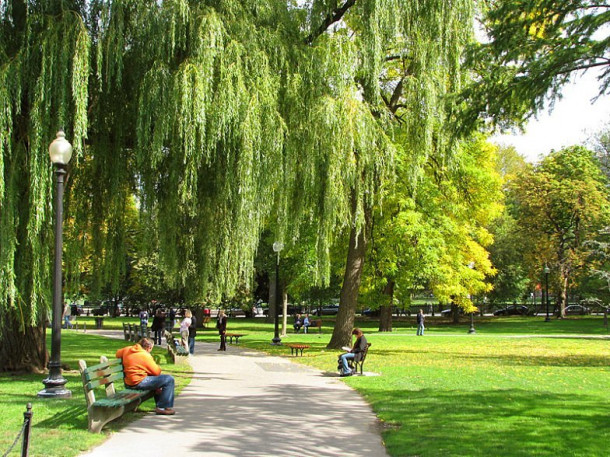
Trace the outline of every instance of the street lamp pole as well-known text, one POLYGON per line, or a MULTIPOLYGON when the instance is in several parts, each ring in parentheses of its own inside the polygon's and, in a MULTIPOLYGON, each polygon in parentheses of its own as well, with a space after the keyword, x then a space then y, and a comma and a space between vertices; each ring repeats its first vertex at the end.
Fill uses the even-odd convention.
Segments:
MULTIPOLYGON (((476 334, 476 332, 474 326, 474 312, 473 310, 470 314, 470 328, 468 332, 470 334, 476 334)), ((468 265, 469 269, 472 270, 474 269, 475 263, 471 261, 468 265)), ((468 299, 472 300, 472 296, 468 295, 468 299)))
POLYGON ((279 335, 279 309, 282 303, 280 290, 279 273, 280 252, 283 248, 283 244, 280 242, 274 242, 273 246, 273 250, 277 253, 275 283, 275 304, 274 327, 274 337, 272 340, 272 345, 281 345, 281 339, 279 335))
POLYGON ((550 322, 549 309, 549 297, 548 286, 550 269, 549 269, 548 265, 545 265, 544 271, 545 275, 545 289, 546 311, 546 315, 545 322, 550 322))
POLYGON ((66 173, 66 167, 72 155, 72 146, 65 138, 64 132, 60 130, 56 138, 49 147, 50 158, 55 167, 56 185, 55 208, 55 248, 53 294, 51 356, 48 366, 50 375, 42 381, 46 388, 38 392, 38 397, 49 398, 71 398, 71 392, 64 387, 67 381, 62 375, 61 370, 61 320, 63 308, 62 265, 63 235, 62 230, 64 181, 66 173))
POLYGON ((470 328, 468 332, 470 334, 475 334, 476 332, 474 326, 474 320, 473 315, 474 317, 474 312, 471 312, 470 315, 470 328))

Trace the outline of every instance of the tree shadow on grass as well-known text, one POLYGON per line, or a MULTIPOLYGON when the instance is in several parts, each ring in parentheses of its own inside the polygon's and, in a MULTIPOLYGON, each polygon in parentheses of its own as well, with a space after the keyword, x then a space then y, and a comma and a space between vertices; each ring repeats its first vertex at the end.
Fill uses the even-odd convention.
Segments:
POLYGON ((604 456, 608 455, 607 441, 610 436, 610 420, 607 413, 610 401, 595 396, 571 394, 539 393, 516 389, 489 391, 441 391, 427 389, 418 391, 376 390, 367 391, 367 397, 382 419, 395 427, 386 428, 384 438, 391 454, 398 456, 414 455, 423 456, 556 456, 561 455, 604 456))
MULTIPOLYGON (((455 362, 461 360, 482 363, 490 362, 496 365, 519 366, 538 366, 561 367, 605 367, 610 365, 610 356, 604 355, 554 355, 542 356, 527 354, 469 354, 462 351, 436 351, 428 348, 424 351, 427 355, 436 354, 451 360, 455 362)), ((374 351, 375 356, 382 357, 403 357, 407 354, 412 354, 417 355, 422 353, 421 349, 408 349, 402 348, 397 350, 383 349, 378 349, 374 351)))

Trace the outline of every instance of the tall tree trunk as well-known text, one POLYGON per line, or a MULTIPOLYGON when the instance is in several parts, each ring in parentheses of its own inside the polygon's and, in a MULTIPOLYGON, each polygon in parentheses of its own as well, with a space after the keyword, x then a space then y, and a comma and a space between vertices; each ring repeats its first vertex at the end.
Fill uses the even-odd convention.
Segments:
MULTIPOLYGON (((350 239, 345 272, 340 297, 339 308, 332 337, 327 346, 330 349, 339 349, 344 346, 351 346, 351 333, 353 329, 355 314, 364 262, 366 247, 366 241, 365 230, 364 226, 358 235, 355 227, 351 228, 350 239)), ((365 214, 365 219, 369 220, 368 214, 365 214)), ((365 220, 365 227, 368 225, 365 220)))
POLYGON ((379 332, 392 332, 392 320, 393 300, 394 296, 395 282, 389 279, 388 282, 384 290, 384 294, 388 295, 388 304, 380 306, 380 311, 379 332))
POLYGON ((0 335, 2 335, 0 343, 0 372, 7 371, 23 371, 37 373, 42 373, 46 368, 48 361, 48 354, 46 348, 45 329, 42 325, 34 327, 28 325, 23 329, 20 328, 19 321, 15 316, 11 310, 5 310, 2 314, 0 335))
POLYGON ((452 316, 452 320, 454 324, 460 323, 459 322, 459 309, 457 305, 452 301, 451 303, 451 307, 452 313, 451 311, 452 316))

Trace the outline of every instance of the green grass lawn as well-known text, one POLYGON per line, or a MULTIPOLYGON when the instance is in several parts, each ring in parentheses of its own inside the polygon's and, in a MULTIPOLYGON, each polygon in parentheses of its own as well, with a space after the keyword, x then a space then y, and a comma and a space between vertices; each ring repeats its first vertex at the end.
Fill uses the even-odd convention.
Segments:
MULTIPOLYGON (((440 318, 428 319, 426 337, 416 337, 414 317, 395 321, 393 333, 377 333, 378 321, 366 319, 357 320, 372 345, 364 370, 380 375, 344 378, 345 382, 361 393, 381 420, 383 438, 391 456, 607 456, 610 431, 610 341, 598 338, 609 334, 600 316, 585 316, 545 322, 543 317, 475 318, 476 335, 468 335, 469 319, 454 325, 440 318)), ((88 434, 85 404, 76 362, 79 357, 93 364, 101 354, 111 355, 126 343, 72 331, 62 332, 62 361, 74 370, 64 373, 74 397, 68 400, 39 400, 35 395, 42 387, 43 375, 0 375, 0 403, 4 410, 3 426, 0 432, 0 450, 5 453, 21 426, 26 403, 33 403, 34 416, 30 455, 72 456, 101 442, 109 432, 136 418, 141 413, 131 413, 108 426, 101 435, 88 434)), ((333 318, 324 317, 323 334, 293 334, 291 324, 283 343, 307 343, 311 348, 292 360, 334 373, 338 351, 325 349, 332 331, 333 318)), ((287 346, 270 346, 274 326, 261 319, 229 319, 228 331, 245 334, 239 344, 284 357, 291 357, 287 346)), ((213 326, 199 331, 197 340, 218 343, 219 338, 213 326)), ((105 318, 104 328, 122 329, 122 321, 137 322, 136 318, 105 318)), ((180 386, 188 384, 190 373, 173 371, 180 386)), ((155 404, 150 400, 143 409, 150 411, 155 404)), ((87 321, 93 327, 93 318, 80 318, 79 322, 87 321)), ((163 368, 169 372, 172 366, 163 361, 163 368)), ((156 348, 162 359, 165 351, 156 348)))
MULTIPOLYGON (((42 381, 46 376, 42 374, 0 374, 0 406, 2 410, 2 426, 0 430, 0 451, 3 456, 13 442, 22 426, 27 403, 31 403, 33 414, 30 442, 30 456, 75 456, 105 440, 110 432, 114 431, 144 414, 154 410, 154 400, 148 400, 139 407, 138 412, 128 413, 116 421, 109 423, 100 435, 89 433, 85 401, 81 379, 78 369, 78 359, 84 359, 88 365, 99 363, 100 355, 113 356, 117 349, 125 346, 126 342, 72 331, 63 331, 62 336, 62 363, 71 369, 63 372, 64 377, 68 382, 66 386, 72 393, 72 398, 55 400, 38 398, 37 393, 44 388, 42 381)), ((160 348, 154 348, 153 355, 159 359, 164 372, 175 376, 178 391, 188 384, 191 378, 191 368, 185 365, 172 365, 166 359, 166 351, 160 348)), ((21 441, 9 455, 14 456, 20 455, 21 441)))
MULTIPOLYGON (((380 374, 375 376, 345 378, 345 382, 360 392, 371 405, 383 424, 383 438, 391 456, 608 456, 610 434, 610 341, 594 337, 609 334, 600 316, 584 317, 575 317, 547 322, 541 317, 495 318, 475 319, 476 335, 468 335, 469 319, 456 326, 440 319, 430 319, 425 337, 416 337, 414 319, 395 322, 393 333, 377 333, 377 321, 365 320, 356 321, 372 344, 364 370, 380 374)), ((296 342, 309 344, 312 348, 293 360, 327 371, 335 372, 338 352, 325 349, 331 330, 329 320, 325 320, 324 334, 295 335, 290 330, 282 343, 296 342)), ((239 343, 289 358, 290 348, 270 346, 272 327, 260 320, 230 319, 228 330, 247 334, 239 343)), ((218 337, 213 330, 201 332, 200 340, 217 341, 218 337)))

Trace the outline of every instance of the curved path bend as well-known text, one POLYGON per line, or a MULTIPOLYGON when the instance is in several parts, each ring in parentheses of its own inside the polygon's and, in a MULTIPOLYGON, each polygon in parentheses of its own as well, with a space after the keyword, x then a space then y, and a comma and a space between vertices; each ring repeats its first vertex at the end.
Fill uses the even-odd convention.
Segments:
POLYGON ((354 456, 379 457, 387 455, 380 436, 379 422, 366 402, 336 376, 293 363, 289 359, 272 356, 230 344, 226 352, 217 352, 217 345, 198 342, 195 355, 188 358, 194 370, 192 381, 175 400, 176 416, 158 416, 151 413, 132 423, 112 436, 100 446, 83 455, 89 457, 126 456, 166 457, 172 455, 222 457, 234 456, 247 457, 284 456, 289 457, 343 457, 354 456))

